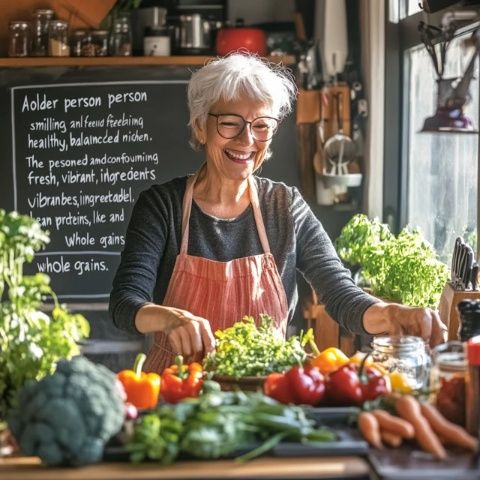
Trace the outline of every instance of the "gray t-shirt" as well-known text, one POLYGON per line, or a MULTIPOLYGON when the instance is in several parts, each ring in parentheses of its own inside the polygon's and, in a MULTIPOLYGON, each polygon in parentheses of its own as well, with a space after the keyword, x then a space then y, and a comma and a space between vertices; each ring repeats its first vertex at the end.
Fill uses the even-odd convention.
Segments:
MULTIPOLYGON (((365 333, 362 324, 362 317, 365 310, 377 301, 354 284, 348 269, 344 268, 327 234, 297 189, 265 178, 254 177, 257 185, 260 206, 270 247, 285 289, 289 308, 289 321, 292 317, 298 300, 296 270, 300 271, 317 293, 332 318, 349 331, 356 333, 365 333)), ((146 303, 153 302, 161 304, 166 292, 181 242, 182 203, 188 177, 181 177, 160 185, 156 185, 141 194, 134 207, 126 235, 126 241, 118 270, 114 279, 110 300, 110 314, 116 326, 130 332, 137 332, 134 321, 137 310, 146 303)), ((233 220, 218 219, 206 214, 193 202, 191 213, 188 254, 219 261, 225 261, 263 253, 251 206, 233 220)))

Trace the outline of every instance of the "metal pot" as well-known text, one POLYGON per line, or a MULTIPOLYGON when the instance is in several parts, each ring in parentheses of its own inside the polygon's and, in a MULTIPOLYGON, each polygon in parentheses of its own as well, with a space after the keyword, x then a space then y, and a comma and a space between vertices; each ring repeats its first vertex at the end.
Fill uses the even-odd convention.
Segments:
POLYGON ((185 53, 189 52, 194 53, 204 51, 206 52, 210 50, 212 46, 211 41, 211 22, 204 18, 198 12, 193 14, 183 15, 179 16, 179 27, 177 48, 181 51, 185 53))

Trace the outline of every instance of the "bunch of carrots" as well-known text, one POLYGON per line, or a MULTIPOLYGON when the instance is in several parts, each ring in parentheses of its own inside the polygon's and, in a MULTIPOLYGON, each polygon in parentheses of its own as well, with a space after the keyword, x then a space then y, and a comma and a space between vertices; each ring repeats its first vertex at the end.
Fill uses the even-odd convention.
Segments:
POLYGON ((393 405, 397 415, 393 415, 384 410, 379 409, 361 412, 357 420, 359 430, 371 446, 380 449, 385 445, 393 447, 399 447, 404 440, 415 440, 422 449, 441 461, 447 457, 445 446, 451 446, 475 452, 478 448, 478 441, 470 435, 461 427, 449 421, 431 404, 419 401, 410 395, 392 397, 393 405))

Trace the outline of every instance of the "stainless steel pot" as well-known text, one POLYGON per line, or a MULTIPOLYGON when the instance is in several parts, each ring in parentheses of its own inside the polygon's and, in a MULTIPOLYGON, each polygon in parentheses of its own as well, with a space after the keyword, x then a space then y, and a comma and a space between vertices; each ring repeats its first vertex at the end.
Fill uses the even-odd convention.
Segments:
POLYGON ((211 22, 203 18, 198 12, 193 14, 183 15, 179 16, 179 30, 178 43, 177 47, 182 51, 191 50, 193 51, 210 50, 212 46, 211 39, 211 22))

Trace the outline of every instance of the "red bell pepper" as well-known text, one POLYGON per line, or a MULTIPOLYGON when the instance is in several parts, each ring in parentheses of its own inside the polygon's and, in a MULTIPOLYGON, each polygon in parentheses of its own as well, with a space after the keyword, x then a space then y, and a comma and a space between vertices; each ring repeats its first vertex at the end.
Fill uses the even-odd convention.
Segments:
POLYGON ((183 363, 183 357, 179 355, 175 359, 175 364, 165 369, 162 373, 162 389, 161 393, 166 402, 175 404, 186 398, 193 397, 198 397, 202 388, 203 382, 203 371, 202 367, 199 363, 195 362, 185 365, 183 363))
POLYGON ((142 409, 153 408, 157 405, 161 381, 160 376, 156 373, 150 373, 142 372, 142 368, 146 358, 145 354, 141 353, 137 355, 134 365, 133 370, 123 370, 116 374, 123 387, 127 396, 126 400, 137 408, 142 409))
POLYGON ((361 365, 353 364, 349 363, 341 367, 336 371, 330 374, 327 383, 327 397, 333 403, 344 406, 353 405, 361 405, 366 401, 370 401, 388 392, 388 386, 387 381, 383 375, 377 370, 373 368, 364 366, 364 360, 361 365))
POLYGON ((284 373, 273 373, 268 376, 264 385, 264 390, 265 394, 281 402, 286 404, 290 403, 312 405, 318 405, 323 398, 325 391, 325 384, 324 377, 316 367, 310 366, 296 366, 284 373))

